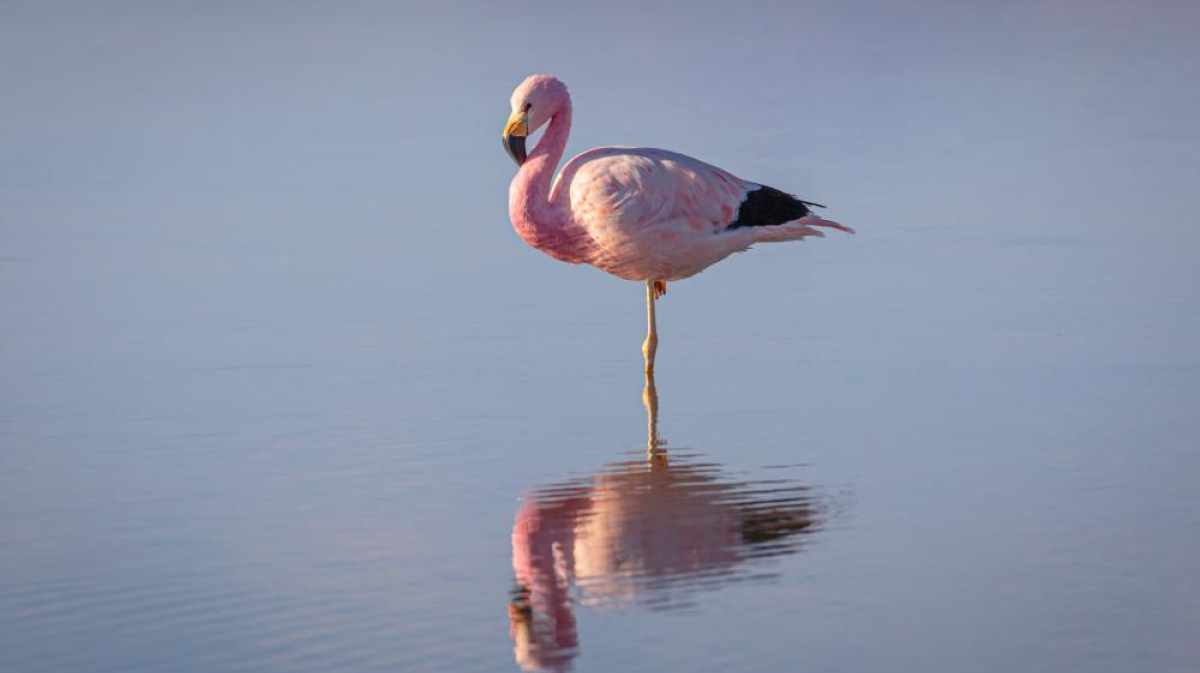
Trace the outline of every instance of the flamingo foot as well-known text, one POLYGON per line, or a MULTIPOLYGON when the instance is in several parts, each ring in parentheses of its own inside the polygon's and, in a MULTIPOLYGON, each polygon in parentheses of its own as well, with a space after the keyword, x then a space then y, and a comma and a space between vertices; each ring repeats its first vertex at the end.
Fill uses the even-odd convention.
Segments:
POLYGON ((656 280, 653 283, 653 293, 654 299, 658 299, 667 294, 667 285, 666 281, 656 280))

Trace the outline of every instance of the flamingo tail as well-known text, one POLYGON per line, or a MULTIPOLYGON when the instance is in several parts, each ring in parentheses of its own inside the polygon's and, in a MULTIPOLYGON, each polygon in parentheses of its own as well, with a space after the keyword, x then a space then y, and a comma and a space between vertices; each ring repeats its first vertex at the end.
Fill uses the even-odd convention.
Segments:
POLYGON ((778 225, 762 227, 758 230, 757 242, 780 242, 794 240, 801 240, 808 237, 825 237, 820 228, 834 229, 850 234, 855 234, 853 229, 830 220, 826 220, 814 215, 809 215, 799 219, 778 225))

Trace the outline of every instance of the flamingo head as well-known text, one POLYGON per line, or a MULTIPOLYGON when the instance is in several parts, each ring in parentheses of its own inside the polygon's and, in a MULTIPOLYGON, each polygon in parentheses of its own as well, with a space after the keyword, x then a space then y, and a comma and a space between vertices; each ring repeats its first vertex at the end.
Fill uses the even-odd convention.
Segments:
POLYGON ((526 78, 514 91, 511 98, 512 113, 507 121, 503 134, 503 143, 506 150, 519 166, 523 164, 527 157, 525 145, 526 138, 550 120, 560 109, 569 104, 569 96, 565 84, 553 76, 533 75, 526 78))

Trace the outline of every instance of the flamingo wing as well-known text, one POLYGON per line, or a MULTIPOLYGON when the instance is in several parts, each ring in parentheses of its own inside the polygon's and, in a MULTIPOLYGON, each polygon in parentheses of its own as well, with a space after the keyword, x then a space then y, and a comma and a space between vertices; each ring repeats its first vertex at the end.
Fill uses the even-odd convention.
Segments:
POLYGON ((626 227, 641 229, 683 218, 705 223, 710 230, 717 230, 735 220, 737 208, 747 192, 757 186, 718 168, 682 154, 651 148, 608 147, 595 149, 575 157, 562 169, 551 200, 566 197, 576 221, 602 226, 606 223, 622 222, 626 227))

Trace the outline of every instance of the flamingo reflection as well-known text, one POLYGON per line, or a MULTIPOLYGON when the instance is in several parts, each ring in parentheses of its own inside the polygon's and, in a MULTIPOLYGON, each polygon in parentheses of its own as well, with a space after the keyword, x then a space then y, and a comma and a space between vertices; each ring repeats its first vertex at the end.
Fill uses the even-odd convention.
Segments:
POLYGON ((772 577, 761 560, 798 551, 807 534, 820 527, 820 508, 813 489, 781 479, 738 480, 719 464, 704 461, 698 453, 672 452, 669 457, 657 433, 658 399, 653 377, 647 376, 643 397, 648 419, 646 457, 609 464, 591 475, 540 488, 525 498, 512 531, 513 561, 516 583, 508 611, 516 661, 523 670, 568 671, 579 649, 574 607, 578 604, 598 609, 635 606, 653 609, 673 609, 693 605, 698 594, 736 582, 772 577))

